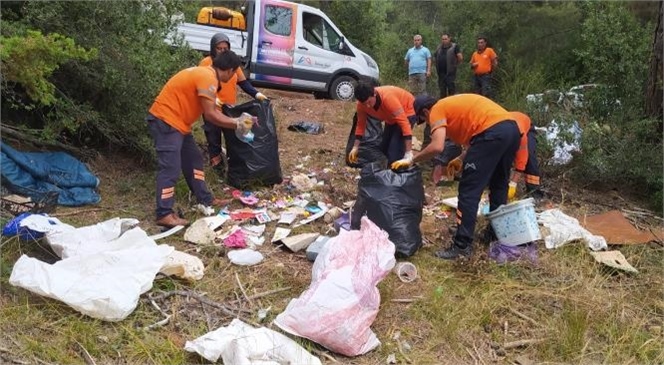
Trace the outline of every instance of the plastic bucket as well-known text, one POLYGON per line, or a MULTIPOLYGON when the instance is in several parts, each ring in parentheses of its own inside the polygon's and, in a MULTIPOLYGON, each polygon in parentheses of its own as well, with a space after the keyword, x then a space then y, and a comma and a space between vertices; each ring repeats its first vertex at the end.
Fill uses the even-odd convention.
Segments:
POLYGON ((510 246, 516 246, 541 239, 541 235, 536 218, 532 197, 502 206, 486 215, 490 222, 498 239, 502 244, 510 246))

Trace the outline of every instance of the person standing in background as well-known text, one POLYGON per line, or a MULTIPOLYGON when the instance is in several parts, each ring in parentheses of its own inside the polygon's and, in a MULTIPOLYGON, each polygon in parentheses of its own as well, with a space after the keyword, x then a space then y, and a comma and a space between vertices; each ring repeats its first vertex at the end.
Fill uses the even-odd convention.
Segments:
POLYGON ((438 77, 438 85, 440 93, 440 98, 456 94, 456 88, 455 83, 457 67, 464 59, 458 44, 451 41, 450 35, 444 32, 441 37, 441 43, 435 53, 436 69, 438 77))
POLYGON ((493 99, 492 82, 492 73, 496 68, 498 64, 498 57, 494 50, 487 46, 487 39, 481 35, 477 40, 477 50, 472 55, 470 62, 470 66, 474 73, 473 79, 474 89, 474 93, 493 99))
POLYGON ((408 50, 404 58, 406 67, 408 68, 409 79, 408 80, 411 93, 415 96, 422 94, 426 94, 426 83, 431 74, 431 61, 432 55, 428 48, 422 45, 422 36, 418 34, 413 37, 414 46, 408 50))

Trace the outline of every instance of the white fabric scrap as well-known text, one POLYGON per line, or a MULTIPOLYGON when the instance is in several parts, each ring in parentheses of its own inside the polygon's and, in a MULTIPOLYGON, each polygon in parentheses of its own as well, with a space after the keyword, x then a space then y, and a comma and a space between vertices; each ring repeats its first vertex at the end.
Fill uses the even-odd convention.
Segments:
POLYGON ((233 319, 229 325, 208 333, 192 341, 187 341, 184 348, 187 352, 195 352, 209 361, 215 362, 221 357, 224 364, 251 365, 266 365, 297 364, 320 365, 320 360, 308 352, 294 341, 282 334, 264 327, 255 328, 237 319, 233 319))
POLYGON ((538 222, 549 229, 550 234, 544 238, 546 249, 558 248, 568 242, 581 239, 585 241, 590 249, 594 251, 605 250, 608 248, 605 238, 602 236, 594 235, 579 224, 578 220, 565 214, 558 209, 550 209, 538 214, 538 222))
POLYGON ((84 314, 107 321, 119 321, 127 317, 136 307, 140 295, 150 289, 156 274, 164 264, 168 256, 174 249, 167 245, 157 245, 141 228, 133 228, 120 236, 106 250, 69 257, 53 264, 49 264, 24 255, 14 265, 9 281, 12 285, 21 287, 37 294, 49 297, 63 302, 84 314))
POLYGON ((38 214, 33 214, 22 219, 19 225, 22 227, 26 227, 34 231, 40 232, 45 234, 71 231, 76 228, 72 226, 62 222, 58 219, 54 217, 46 216, 38 214))

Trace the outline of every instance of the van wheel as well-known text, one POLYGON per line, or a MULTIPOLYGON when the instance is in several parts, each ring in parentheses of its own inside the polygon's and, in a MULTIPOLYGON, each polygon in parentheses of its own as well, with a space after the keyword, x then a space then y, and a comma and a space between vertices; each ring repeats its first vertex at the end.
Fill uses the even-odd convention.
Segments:
POLYGON ((314 99, 325 99, 329 98, 329 94, 326 92, 317 91, 313 92, 314 99))
POLYGON ((330 89, 330 95, 333 99, 345 101, 350 101, 354 100, 355 79, 349 76, 338 76, 332 83, 330 89))

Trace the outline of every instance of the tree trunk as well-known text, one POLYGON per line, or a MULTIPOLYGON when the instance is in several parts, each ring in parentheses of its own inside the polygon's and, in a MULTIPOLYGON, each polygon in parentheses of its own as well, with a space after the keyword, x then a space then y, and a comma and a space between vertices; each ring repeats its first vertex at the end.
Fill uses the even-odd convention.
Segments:
POLYGON ((663 91, 662 58, 664 52, 663 45, 663 16, 664 12, 663 3, 660 1, 657 24, 655 30, 649 72, 646 94, 646 99, 645 112, 648 117, 660 118, 660 132, 661 134, 662 124, 661 120, 663 113, 663 100, 664 96, 663 91))

